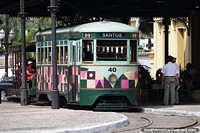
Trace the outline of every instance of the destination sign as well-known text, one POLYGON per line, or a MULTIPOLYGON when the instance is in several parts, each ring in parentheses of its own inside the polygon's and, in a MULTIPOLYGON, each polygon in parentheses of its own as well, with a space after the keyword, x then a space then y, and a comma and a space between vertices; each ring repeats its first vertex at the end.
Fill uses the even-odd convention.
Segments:
POLYGON ((122 38, 123 37, 123 33, 111 33, 105 32, 107 33, 101 33, 101 37, 104 38, 122 38))

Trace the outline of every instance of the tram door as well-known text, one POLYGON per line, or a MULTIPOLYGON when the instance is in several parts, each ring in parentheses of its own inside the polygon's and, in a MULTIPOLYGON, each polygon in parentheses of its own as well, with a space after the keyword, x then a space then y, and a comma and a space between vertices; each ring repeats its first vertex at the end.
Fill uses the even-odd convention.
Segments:
POLYGON ((79 88, 80 84, 79 77, 80 73, 79 70, 80 58, 81 60, 80 55, 81 51, 79 50, 81 50, 80 45, 80 41, 78 40, 71 40, 70 43, 69 50, 68 48, 69 54, 69 64, 68 81, 68 102, 74 103, 79 102, 79 88))

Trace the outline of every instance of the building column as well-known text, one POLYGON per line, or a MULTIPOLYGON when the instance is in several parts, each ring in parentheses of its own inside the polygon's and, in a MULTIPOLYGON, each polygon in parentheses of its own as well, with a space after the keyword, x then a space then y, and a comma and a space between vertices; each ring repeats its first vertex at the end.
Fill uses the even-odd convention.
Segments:
POLYGON ((165 63, 167 63, 167 58, 169 54, 169 35, 168 31, 169 27, 168 27, 170 23, 169 18, 170 17, 166 16, 164 17, 164 21, 165 35, 165 58, 164 56, 165 60, 165 63))
POLYGON ((199 35, 200 27, 199 23, 200 25, 200 11, 197 11, 193 13, 191 19, 191 24, 192 22, 191 27, 191 51, 192 49, 191 54, 191 59, 193 60, 191 60, 194 67, 200 70, 200 64, 198 56, 199 56, 200 44, 199 46, 200 42, 200 37, 199 35))

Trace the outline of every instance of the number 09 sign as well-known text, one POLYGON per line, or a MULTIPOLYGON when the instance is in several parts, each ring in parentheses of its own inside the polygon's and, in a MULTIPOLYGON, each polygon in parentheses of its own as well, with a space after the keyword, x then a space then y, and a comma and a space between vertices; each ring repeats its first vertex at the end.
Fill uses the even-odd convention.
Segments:
POLYGON ((92 37, 92 33, 84 33, 82 34, 83 38, 91 38, 92 37))

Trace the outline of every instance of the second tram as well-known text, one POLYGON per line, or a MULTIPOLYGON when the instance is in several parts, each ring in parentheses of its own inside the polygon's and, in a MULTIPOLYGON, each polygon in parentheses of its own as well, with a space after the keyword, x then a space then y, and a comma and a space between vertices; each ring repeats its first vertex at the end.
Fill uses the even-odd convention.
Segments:
MULTIPOLYGON (((12 71, 13 83, 13 87, 11 96, 6 97, 10 100, 19 101, 20 101, 21 94, 22 76, 22 64, 21 55, 22 57, 21 45, 15 45, 10 47, 12 58, 12 63, 11 61, 12 67, 12 71)), ((34 56, 35 54, 36 47, 35 46, 35 42, 31 42, 33 43, 26 44, 26 54, 28 53, 34 56)), ((28 90, 28 96, 30 103, 31 101, 31 99, 35 97, 36 91, 37 90, 33 87, 29 87, 28 90)), ((35 60, 34 58, 30 58, 26 60, 26 65, 28 65, 28 61, 32 61, 35 68, 35 60)), ((31 81, 31 86, 36 86, 36 79, 34 76, 31 81)))
POLYGON ((51 101, 51 92, 53 88, 53 80, 57 79, 61 105, 70 104, 77 104, 83 106, 90 106, 96 109, 125 109, 138 103, 138 90, 136 86, 138 79, 137 49, 139 36, 137 28, 132 27, 121 23, 103 21, 101 22, 92 22, 69 27, 60 27, 56 29, 56 34, 57 42, 56 46, 57 58, 57 77, 53 77, 52 56, 52 46, 51 29, 41 31, 36 34, 36 53, 37 87, 36 95, 39 100, 47 100, 51 101))

